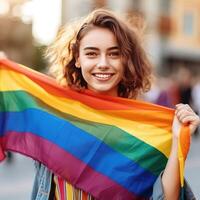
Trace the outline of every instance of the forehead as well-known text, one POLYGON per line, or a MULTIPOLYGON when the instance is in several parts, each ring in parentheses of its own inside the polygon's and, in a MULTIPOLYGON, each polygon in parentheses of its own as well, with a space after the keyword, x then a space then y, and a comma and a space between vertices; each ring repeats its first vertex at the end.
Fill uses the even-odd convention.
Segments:
POLYGON ((114 46, 118 46, 117 41, 115 36, 109 29, 105 28, 101 28, 97 27, 89 31, 85 35, 81 40, 80 43, 80 49, 87 47, 87 46, 92 47, 105 48, 109 48, 114 46))

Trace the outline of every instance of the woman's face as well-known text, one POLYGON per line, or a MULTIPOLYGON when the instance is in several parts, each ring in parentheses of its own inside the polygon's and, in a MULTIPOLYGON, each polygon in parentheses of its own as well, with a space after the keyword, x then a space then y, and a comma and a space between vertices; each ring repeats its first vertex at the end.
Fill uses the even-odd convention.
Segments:
POLYGON ((113 33, 109 29, 97 27, 91 30, 82 38, 80 42, 79 55, 77 62, 80 66, 83 77, 87 83, 88 89, 92 90, 96 92, 104 94, 113 96, 117 96, 118 85, 121 80, 124 73, 124 67, 122 63, 122 59, 116 39, 113 33))

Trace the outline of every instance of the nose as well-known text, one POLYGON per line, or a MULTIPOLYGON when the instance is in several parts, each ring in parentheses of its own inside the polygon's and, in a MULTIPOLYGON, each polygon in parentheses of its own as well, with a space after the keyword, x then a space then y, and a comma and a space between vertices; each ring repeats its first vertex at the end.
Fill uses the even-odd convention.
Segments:
POLYGON ((109 68, 109 62, 106 56, 107 55, 101 55, 99 58, 97 65, 97 67, 101 69, 105 69, 109 68))

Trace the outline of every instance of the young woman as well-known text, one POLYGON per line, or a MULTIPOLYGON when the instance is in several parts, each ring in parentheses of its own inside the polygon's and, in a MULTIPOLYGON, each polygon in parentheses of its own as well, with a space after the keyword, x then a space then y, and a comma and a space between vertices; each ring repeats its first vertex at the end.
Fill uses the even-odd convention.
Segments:
MULTIPOLYGON (((141 91, 146 91, 150 88, 151 74, 151 67, 146 55, 141 45, 136 31, 129 25, 124 22, 109 11, 103 10, 96 10, 87 17, 81 23, 66 27, 60 32, 55 42, 48 50, 48 54, 52 62, 52 69, 61 85, 67 84, 74 89, 79 90, 88 89, 92 91, 103 95, 116 96, 127 98, 132 98, 136 99, 138 95, 141 91)), ((179 167, 177 152, 179 132, 181 123, 189 123, 192 134, 200 122, 199 118, 188 105, 178 104, 176 107, 176 112, 172 128, 173 132, 173 139, 171 149, 171 153, 165 169, 158 178, 154 185, 151 198, 155 200, 161 199, 174 200, 179 199, 180 186, 179 167)), ((45 166, 39 163, 36 163, 37 172, 31 200, 55 200, 66 199, 70 200, 89 199, 95 199, 91 195, 86 193, 78 188, 74 187, 61 178, 55 175, 45 166), (72 191, 73 196, 69 195, 72 191)), ((194 199, 193 194, 186 184, 187 189, 185 193, 186 199, 194 199)))
MULTIPOLYGON (((137 34, 131 26, 122 21, 109 11, 103 10, 95 10, 85 19, 77 25, 65 27, 59 34, 54 44, 48 49, 48 54, 53 64, 53 70, 56 74, 57 78, 62 85, 67 84, 73 88, 79 90, 86 88, 100 94, 114 96, 118 96, 126 98, 136 98, 140 91, 146 91, 150 88, 151 72, 151 67, 146 55, 141 45, 137 34)), ((180 123, 189 123, 192 134, 199 123, 199 118, 188 105, 178 104, 176 107, 176 115, 173 124, 173 139, 170 156, 164 172, 159 177, 154 186, 152 199, 165 199, 174 200, 179 199, 180 186, 179 169, 177 151, 180 123)), ((32 199, 58 199, 59 181, 69 186, 73 188, 75 199, 80 199, 86 197, 89 199, 95 199, 90 195, 74 187, 65 181, 60 179, 52 174, 44 165, 37 164, 38 170, 32 199), (42 185, 47 187, 45 195, 40 193, 42 185), (47 196, 43 198, 38 198, 39 194, 47 196)), ((186 195, 188 199, 194 199, 193 195, 190 190, 186 195)))

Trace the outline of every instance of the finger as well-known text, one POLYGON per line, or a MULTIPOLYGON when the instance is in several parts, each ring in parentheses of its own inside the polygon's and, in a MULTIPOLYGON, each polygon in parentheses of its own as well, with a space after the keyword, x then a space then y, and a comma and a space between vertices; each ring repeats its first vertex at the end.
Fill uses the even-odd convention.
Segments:
POLYGON ((191 108, 188 104, 180 104, 178 105, 177 106, 177 110, 176 108, 175 113, 179 119, 180 116, 186 115, 190 115, 194 114, 195 115, 196 114, 191 108))
POLYGON ((177 112, 178 111, 184 109, 189 111, 193 111, 189 105, 187 104, 177 104, 176 107, 177 112))
POLYGON ((184 119, 188 117, 191 117, 192 118, 191 122, 195 121, 193 122, 197 121, 198 123, 199 119, 199 116, 192 112, 186 111, 181 111, 175 115, 177 116, 177 117, 180 122, 183 122, 184 119))
POLYGON ((194 113, 195 113, 191 107, 187 104, 185 104, 185 109, 194 113))
POLYGON ((200 120, 198 115, 192 111, 182 110, 178 111, 177 111, 176 115, 178 119, 181 123, 189 123, 187 122, 198 124, 200 120), (185 118, 186 120, 188 116, 190 119, 190 121, 185 121, 185 118))
POLYGON ((183 116, 185 117, 181 118, 181 122, 184 123, 190 123, 198 125, 198 117, 194 115, 186 115, 188 116, 183 116))
POLYGON ((182 109, 182 110, 176 112, 176 115, 177 117, 180 121, 186 116, 194 115, 195 114, 187 110, 182 109))

